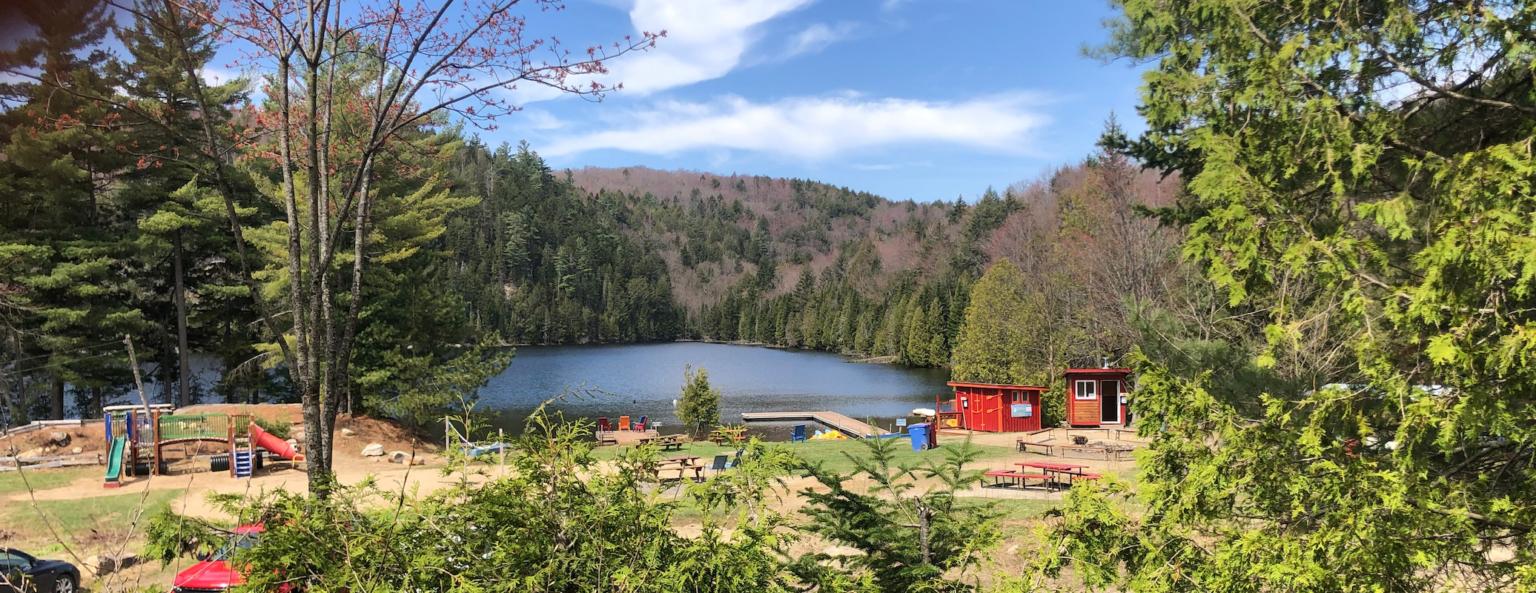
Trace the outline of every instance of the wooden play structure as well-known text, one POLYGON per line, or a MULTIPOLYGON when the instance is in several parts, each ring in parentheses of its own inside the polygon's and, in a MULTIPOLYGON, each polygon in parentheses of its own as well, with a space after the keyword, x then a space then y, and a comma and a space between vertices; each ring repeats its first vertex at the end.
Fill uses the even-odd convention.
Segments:
POLYGON ((125 476, 160 475, 166 471, 166 446, 211 443, 216 450, 211 467, 218 468, 221 456, 231 477, 249 477, 262 463, 256 449, 262 448, 291 461, 301 461, 302 457, 288 443, 265 432, 247 414, 173 414, 170 406, 151 406, 148 411, 142 406, 115 406, 105 410, 105 433, 110 446, 107 471, 104 486, 110 488, 119 486, 125 476))

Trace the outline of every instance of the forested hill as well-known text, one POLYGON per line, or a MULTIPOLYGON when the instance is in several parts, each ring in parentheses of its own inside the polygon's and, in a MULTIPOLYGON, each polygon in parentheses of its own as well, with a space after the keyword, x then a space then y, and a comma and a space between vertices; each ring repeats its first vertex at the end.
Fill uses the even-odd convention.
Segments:
POLYGON ((1059 328, 1070 328, 1076 337, 1051 352, 1054 363, 1123 352, 1132 340, 1122 297, 1163 292, 1176 262, 1174 237, 1132 209, 1171 204, 1173 182, 1103 155, 973 199, 930 203, 894 202, 872 194, 807 180, 647 169, 642 167, 551 170, 529 146, 490 148, 471 140, 453 159, 458 191, 484 197, 478 207, 451 216, 444 241, 456 261, 448 277, 468 303, 473 324, 514 343, 618 342, 696 338, 752 342, 894 357, 910 365, 935 366, 948 362, 973 283, 992 261, 1005 256, 1025 270, 1059 328))

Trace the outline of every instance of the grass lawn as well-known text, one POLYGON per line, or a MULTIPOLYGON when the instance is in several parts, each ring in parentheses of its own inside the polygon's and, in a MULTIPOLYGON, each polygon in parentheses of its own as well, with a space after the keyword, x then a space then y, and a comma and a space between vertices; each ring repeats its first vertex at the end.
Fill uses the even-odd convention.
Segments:
POLYGON ((8 495, 12 493, 26 491, 26 484, 30 484, 33 491, 40 491, 66 485, 80 478, 93 475, 101 479, 105 474, 105 466, 84 466, 82 467, 54 468, 0 473, 0 495, 8 495))
POLYGON ((0 515, 6 518, 5 527, 19 535, 43 538, 50 537, 49 524, 64 538, 88 538, 93 532, 110 533, 125 531, 135 511, 143 505, 145 518, 160 507, 181 496, 184 490, 151 490, 146 497, 140 493, 105 496, 74 500, 39 500, 35 509, 29 499, 0 503, 0 515), (46 523, 40 513, 48 518, 46 523))
MULTIPOLYGON (((813 464, 820 463, 832 471, 847 473, 853 471, 854 465, 847 455, 862 456, 868 454, 868 449, 859 440, 823 440, 781 444, 800 455, 807 462, 813 464)), ((945 451, 958 445, 945 444, 936 449, 919 452, 913 451, 907 439, 895 439, 893 443, 898 448, 893 463, 900 465, 916 465, 925 463, 930 460, 940 462, 944 459, 945 451)), ((692 442, 684 445, 682 451, 661 453, 662 456, 686 454, 706 458, 706 463, 717 455, 734 455, 736 446, 720 446, 707 442, 692 442)), ((973 445, 982 453, 980 459, 993 459, 1019 456, 1018 452, 1010 447, 973 445)), ((624 446, 608 446, 595 448, 593 452, 598 459, 609 460, 616 458, 630 447, 624 446)))

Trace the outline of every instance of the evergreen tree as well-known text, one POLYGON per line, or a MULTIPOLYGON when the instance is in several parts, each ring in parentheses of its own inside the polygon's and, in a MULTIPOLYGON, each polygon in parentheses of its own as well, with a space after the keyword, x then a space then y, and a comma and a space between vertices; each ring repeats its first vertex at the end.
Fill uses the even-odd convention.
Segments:
POLYGON ((693 425, 698 432, 702 432, 706 427, 718 425, 720 420, 720 392, 711 387, 708 378, 707 372, 703 367, 695 371, 690 365, 685 367, 685 382, 681 392, 678 414, 680 420, 686 425, 693 425))

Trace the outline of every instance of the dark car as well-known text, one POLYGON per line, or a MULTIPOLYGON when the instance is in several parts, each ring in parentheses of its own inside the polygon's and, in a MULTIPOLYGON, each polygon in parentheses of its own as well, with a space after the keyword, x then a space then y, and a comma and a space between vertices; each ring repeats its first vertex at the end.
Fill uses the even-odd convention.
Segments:
POLYGON ((33 592, 74 593, 80 581, 80 571, 73 565, 65 561, 41 559, 14 549, 0 548, 0 593, 29 593, 33 592))

